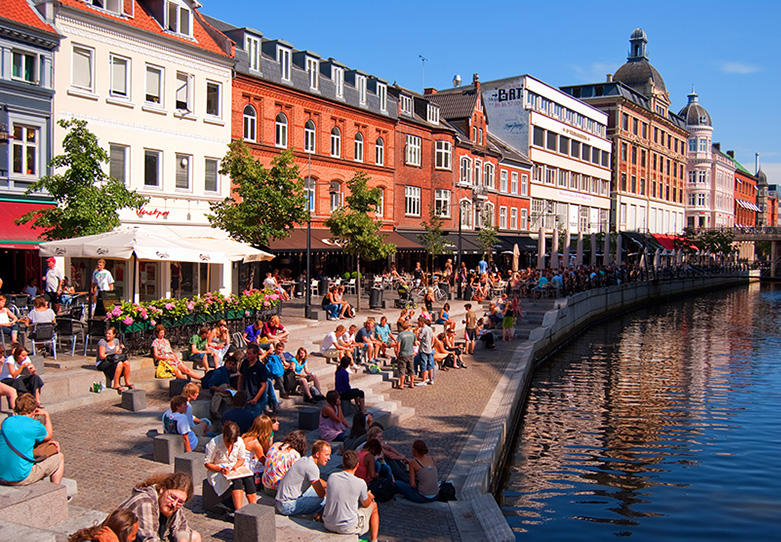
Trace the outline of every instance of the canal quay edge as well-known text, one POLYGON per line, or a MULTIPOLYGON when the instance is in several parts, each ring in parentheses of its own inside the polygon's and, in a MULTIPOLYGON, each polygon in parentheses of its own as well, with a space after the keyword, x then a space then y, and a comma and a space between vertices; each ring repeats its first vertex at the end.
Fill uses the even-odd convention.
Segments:
POLYGON ((528 341, 518 343, 510 360, 451 472, 451 480, 456 487, 458 500, 448 504, 463 540, 514 541, 515 537, 493 494, 498 488, 514 436, 521 423, 521 416, 535 367, 547 357, 597 322, 649 304, 747 284, 760 281, 757 272, 743 271, 729 274, 629 283, 590 290, 557 300, 554 308, 546 312, 541 325, 531 332, 528 341))

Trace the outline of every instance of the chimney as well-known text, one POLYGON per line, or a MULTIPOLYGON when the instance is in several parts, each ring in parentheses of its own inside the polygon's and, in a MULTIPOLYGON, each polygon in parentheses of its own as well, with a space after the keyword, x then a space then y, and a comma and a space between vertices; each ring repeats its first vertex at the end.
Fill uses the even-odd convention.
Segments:
POLYGON ((720 152, 720 143, 713 143, 713 147, 718 151, 720 152))
POLYGON ((727 155, 731 157, 733 160, 735 157, 734 150, 728 150, 727 153, 727 155))
POLYGON ((475 89, 479 94, 480 90, 480 87, 479 74, 474 72, 473 77, 473 84, 475 88, 475 89))
POLYGON ((433 88, 427 88, 425 89, 424 90, 424 95, 430 95, 437 94, 437 90, 433 88))
POLYGON ((613 82, 613 75, 612 73, 608 73, 606 77, 606 82, 611 83, 613 82))

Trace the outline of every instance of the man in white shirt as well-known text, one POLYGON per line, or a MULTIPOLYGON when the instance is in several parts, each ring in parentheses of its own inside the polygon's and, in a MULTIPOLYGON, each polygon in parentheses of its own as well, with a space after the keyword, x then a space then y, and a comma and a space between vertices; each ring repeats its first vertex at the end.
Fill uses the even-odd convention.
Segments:
POLYGON ((328 489, 323 516, 323 523, 329 531, 341 534, 356 534, 361 535, 369 531, 371 542, 377 542, 379 527, 379 517, 377 505, 372 494, 368 489, 365 481, 354 475, 358 465, 358 454, 352 450, 346 450, 343 455, 342 465, 345 471, 331 474, 328 480, 328 489), (362 508, 358 507, 359 502, 362 508))
POLYGON ((46 301, 50 304, 55 313, 59 313, 59 302, 62 289, 64 276, 62 271, 56 267, 56 259, 51 257, 46 260, 48 269, 44 277, 44 293, 46 301))
POLYGON ((326 487, 326 482, 320 478, 320 472, 319 467, 325 466, 331 458, 331 447, 329 443, 323 440, 317 440, 312 447, 312 455, 301 457, 285 474, 278 487, 276 498, 276 509, 281 514, 290 516, 316 514, 320 513, 325 505, 326 487))

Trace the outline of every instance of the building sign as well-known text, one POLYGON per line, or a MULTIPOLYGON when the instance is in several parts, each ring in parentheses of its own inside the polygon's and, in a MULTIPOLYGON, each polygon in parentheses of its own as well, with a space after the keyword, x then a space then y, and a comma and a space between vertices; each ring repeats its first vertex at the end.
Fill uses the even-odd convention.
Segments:
POLYGON ((139 217, 148 216, 155 218, 167 218, 170 212, 171 211, 162 211, 156 208, 150 209, 144 207, 137 210, 136 213, 139 217))
POLYGON ((523 153, 527 153, 529 148, 529 111, 523 107, 523 80, 519 78, 494 88, 484 87, 483 98, 492 132, 523 153))

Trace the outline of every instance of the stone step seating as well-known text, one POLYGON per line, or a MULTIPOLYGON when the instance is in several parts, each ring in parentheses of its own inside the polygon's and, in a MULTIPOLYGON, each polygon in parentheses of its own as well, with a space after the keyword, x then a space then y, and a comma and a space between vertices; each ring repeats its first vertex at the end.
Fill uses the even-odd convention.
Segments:
POLYGON ((56 484, 46 481, 39 482, 28 486, 15 487, 11 486, 0 486, 0 540, 20 540, 36 542, 53 542, 67 538, 62 534, 68 534, 87 524, 80 523, 68 532, 63 532, 62 528, 69 529, 68 521, 71 515, 66 497, 77 494, 77 485, 75 480, 64 478, 62 484, 56 484))

